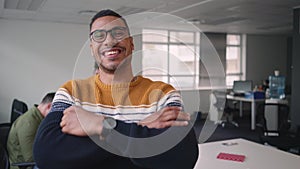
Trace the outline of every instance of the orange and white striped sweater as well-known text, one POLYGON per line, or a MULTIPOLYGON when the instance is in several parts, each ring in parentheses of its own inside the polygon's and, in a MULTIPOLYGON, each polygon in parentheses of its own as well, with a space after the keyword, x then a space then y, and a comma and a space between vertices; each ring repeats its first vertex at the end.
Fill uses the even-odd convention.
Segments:
POLYGON ((96 75, 83 80, 73 80, 69 81, 59 88, 53 101, 53 106, 51 112, 55 112, 61 110, 63 110, 71 105, 79 105, 89 111, 98 113, 115 118, 115 119, 129 123, 135 123, 145 118, 151 114, 167 106, 178 106, 183 107, 182 99, 178 91, 175 90, 171 85, 161 82, 148 79, 138 75, 135 80, 128 84, 124 84, 106 85, 99 80, 99 75, 96 75))

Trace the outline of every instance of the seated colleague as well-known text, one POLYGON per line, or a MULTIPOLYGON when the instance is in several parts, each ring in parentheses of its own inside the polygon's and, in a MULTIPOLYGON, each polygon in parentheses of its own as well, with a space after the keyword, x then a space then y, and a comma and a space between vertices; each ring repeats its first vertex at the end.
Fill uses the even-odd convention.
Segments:
POLYGON ((266 79, 263 81, 262 90, 265 91, 269 88, 269 81, 270 80, 266 79))
MULTIPOLYGON (((34 140, 38 127, 43 119, 47 115, 50 110, 51 106, 55 93, 48 93, 44 97, 39 105, 35 106, 30 109, 25 113, 16 119, 12 125, 9 134, 7 144, 7 151, 8 149, 10 163, 25 162, 30 162, 34 161, 33 158, 33 148, 34 140)), ((17 169, 19 168, 11 165, 10 169, 17 169)))
POLYGON ((134 77, 132 72, 131 57, 134 48, 133 39, 130 35, 128 25, 123 17, 111 10, 102 10, 93 17, 90 24, 90 46, 92 54, 99 67, 99 73, 83 80, 71 80, 64 84, 56 93, 50 113, 43 121, 40 126, 35 140, 34 151, 34 158, 37 165, 40 169, 81 169, 86 168, 90 169, 107 168, 111 169, 118 168, 143 168, 160 169, 193 168, 198 158, 198 152, 197 139, 189 121, 190 117, 188 113, 182 112, 183 104, 180 94, 170 85, 162 82, 155 82, 141 76, 134 77), (160 136, 169 132, 173 133, 166 136, 171 138, 167 143, 162 140, 155 140, 156 136, 160 136), (164 151, 147 155, 147 152, 153 149, 162 149, 171 146, 164 151), (177 143, 172 143, 173 139, 184 133, 177 143), (109 120, 111 125, 107 125, 109 120))

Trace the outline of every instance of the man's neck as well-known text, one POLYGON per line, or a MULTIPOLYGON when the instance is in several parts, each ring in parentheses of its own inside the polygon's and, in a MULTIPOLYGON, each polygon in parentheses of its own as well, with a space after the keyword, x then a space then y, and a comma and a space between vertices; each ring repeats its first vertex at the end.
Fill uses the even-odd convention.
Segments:
POLYGON ((99 72, 99 77, 101 82, 105 84, 110 85, 122 83, 130 83, 134 77, 131 69, 129 70, 123 70, 122 72, 108 73, 101 70, 99 72))

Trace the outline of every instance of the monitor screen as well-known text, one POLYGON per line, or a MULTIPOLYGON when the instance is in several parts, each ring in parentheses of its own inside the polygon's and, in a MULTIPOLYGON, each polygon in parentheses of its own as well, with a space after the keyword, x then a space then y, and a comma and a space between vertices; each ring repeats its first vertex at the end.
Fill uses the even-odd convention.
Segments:
POLYGON ((234 81, 233 88, 234 89, 232 89, 234 93, 242 93, 251 92, 252 90, 252 82, 251 80, 247 80, 245 81, 234 81))

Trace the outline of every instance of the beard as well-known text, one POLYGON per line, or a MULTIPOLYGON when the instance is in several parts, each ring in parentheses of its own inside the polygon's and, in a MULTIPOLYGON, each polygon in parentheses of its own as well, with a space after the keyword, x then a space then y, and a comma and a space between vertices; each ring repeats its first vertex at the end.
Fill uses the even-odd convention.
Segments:
POLYGON ((106 66, 101 63, 98 64, 100 69, 104 72, 110 74, 114 74, 118 66, 119 65, 106 66))
POLYGON ((131 63, 132 55, 129 55, 120 62, 118 63, 112 63, 108 65, 103 64, 102 60, 99 62, 98 63, 100 69, 104 72, 110 74, 121 73, 121 74, 129 68, 131 67, 131 63))

